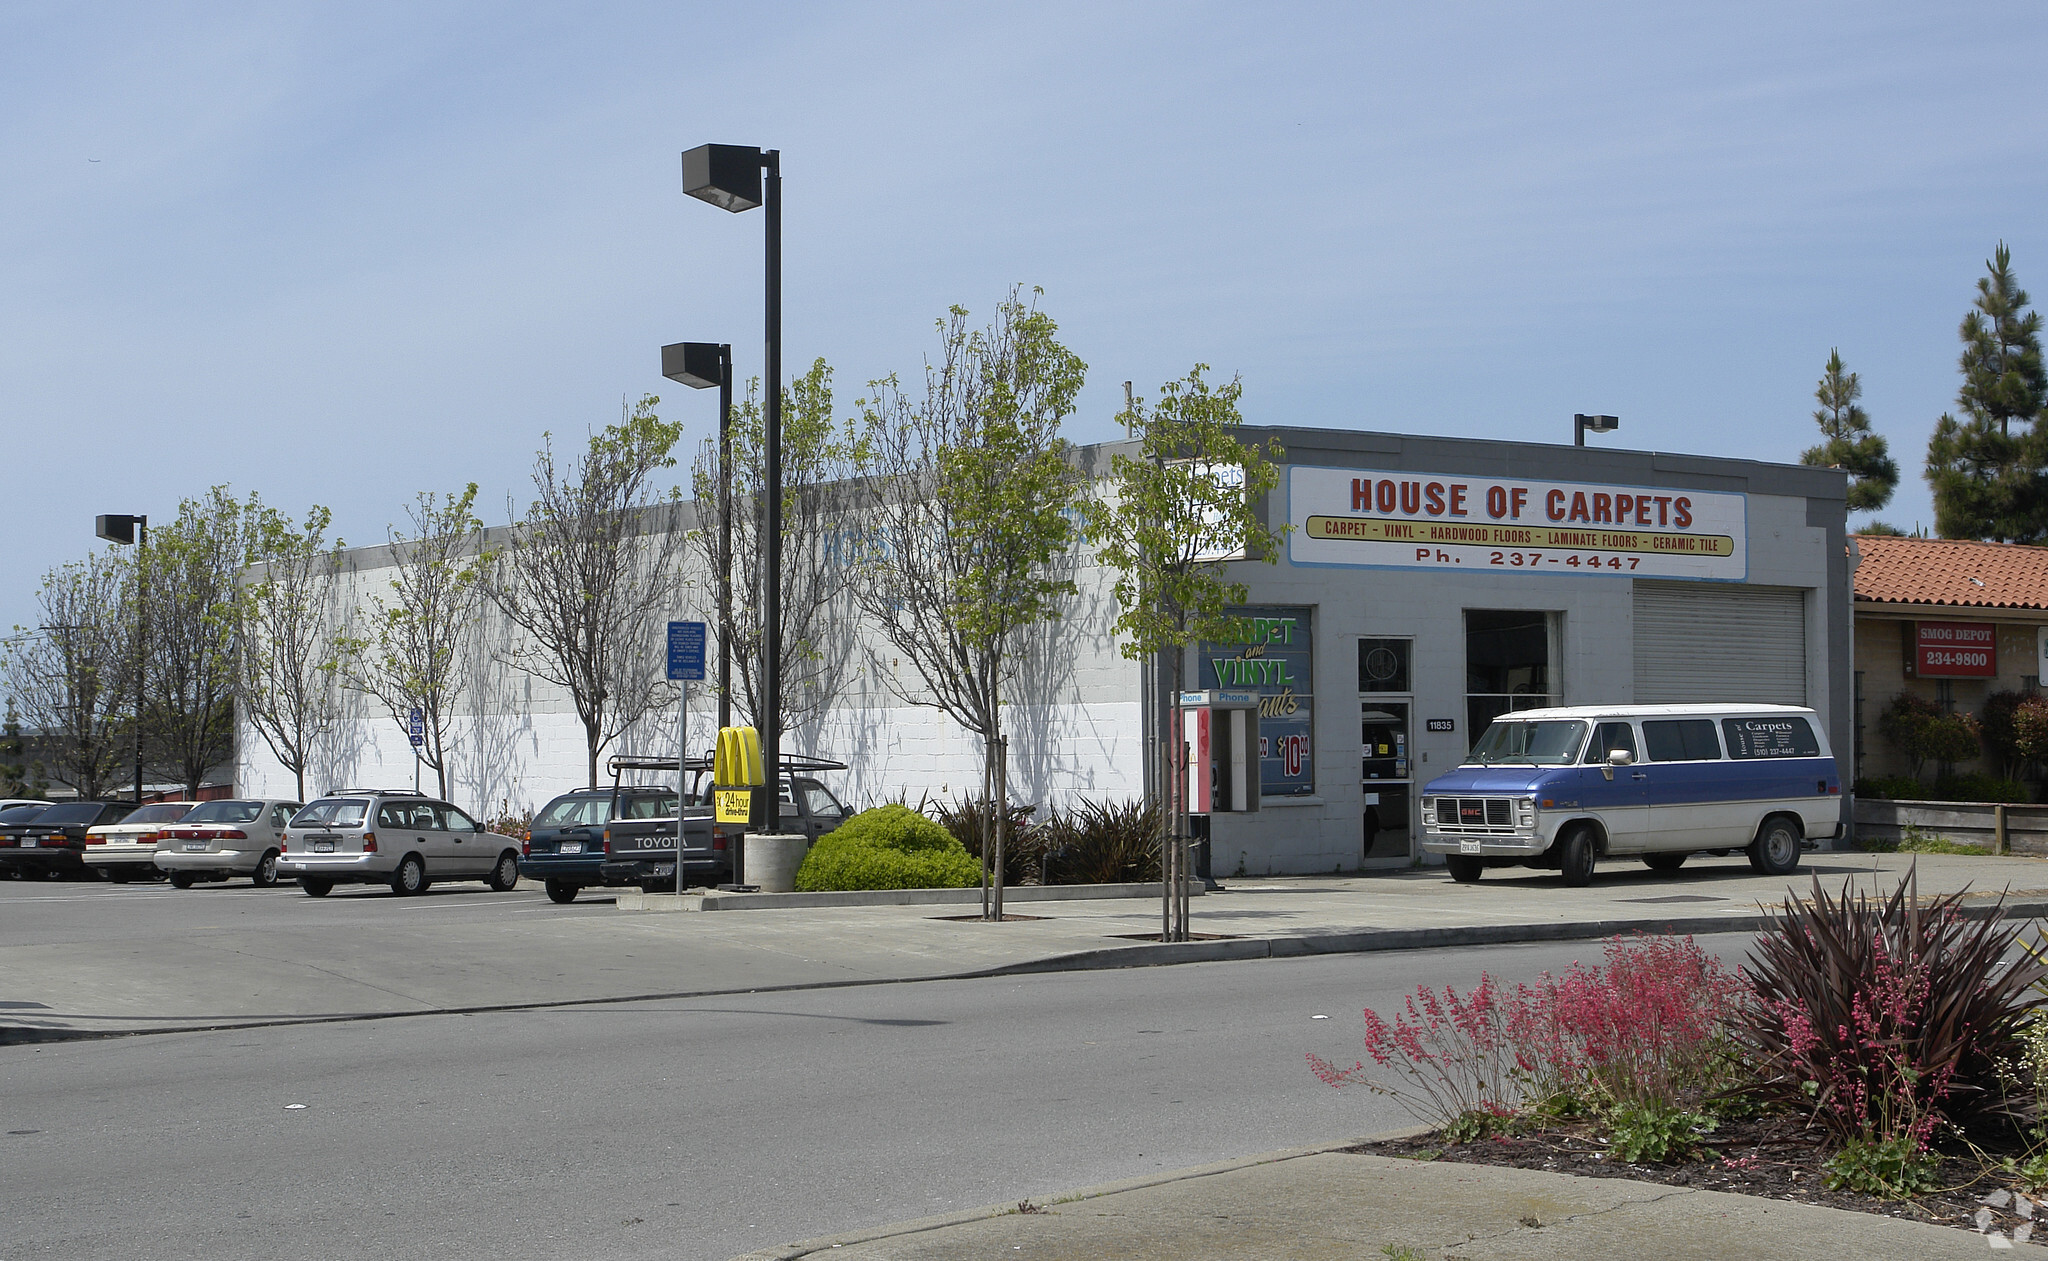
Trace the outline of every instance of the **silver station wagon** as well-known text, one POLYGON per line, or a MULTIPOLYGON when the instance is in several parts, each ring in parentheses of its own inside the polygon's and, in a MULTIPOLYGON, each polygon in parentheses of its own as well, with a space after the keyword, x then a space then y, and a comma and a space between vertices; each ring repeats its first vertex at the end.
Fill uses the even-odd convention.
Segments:
POLYGON ((307 895, 321 898, 338 883, 385 883, 400 896, 420 894, 436 881, 475 879, 498 891, 510 890, 518 882, 519 841, 489 832, 455 806, 408 790, 363 789, 333 792, 299 809, 281 840, 277 871, 280 879, 295 879, 307 895))

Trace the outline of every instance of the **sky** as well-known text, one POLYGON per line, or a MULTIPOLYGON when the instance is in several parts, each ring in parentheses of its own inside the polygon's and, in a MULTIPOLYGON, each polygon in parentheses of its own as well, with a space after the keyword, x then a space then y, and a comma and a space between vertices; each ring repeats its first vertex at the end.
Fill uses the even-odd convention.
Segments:
POLYGON ((731 215, 681 194, 678 153, 706 141, 780 149, 785 182, 785 372, 828 360, 844 412, 876 376, 918 371, 949 305, 985 314, 1016 284, 1032 287, 1090 371, 1067 437, 1111 440, 1126 379, 1146 398, 1199 362, 1242 381, 1248 422, 1570 443, 1575 411, 1622 418, 1601 445, 1787 462, 1818 440, 1812 393, 1831 349, 1839 348, 1905 475, 1885 521, 1932 524, 1922 470, 1927 434, 1957 390, 1957 328, 1997 242, 2048 302, 2048 11, 2031 4, 860 4, 79 4, 12 0, 0 9, 0 442, 11 492, 0 496, 0 627, 36 625, 40 576, 91 551, 97 512, 174 517, 180 500, 222 483, 296 515, 323 504, 349 544, 380 543, 414 494, 476 484, 487 523, 519 511, 543 433, 576 445, 646 392, 687 429, 684 456, 715 426, 715 397, 661 379, 658 347, 679 340, 731 341, 742 377, 762 371, 762 211, 731 215))

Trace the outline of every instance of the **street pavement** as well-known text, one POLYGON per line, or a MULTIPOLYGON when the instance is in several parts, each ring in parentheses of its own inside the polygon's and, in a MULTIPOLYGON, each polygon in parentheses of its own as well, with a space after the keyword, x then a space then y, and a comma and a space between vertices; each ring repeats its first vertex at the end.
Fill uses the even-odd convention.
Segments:
MULTIPOLYGON (((1674 875, 1617 862, 1585 889, 1568 889, 1547 872, 1502 871, 1460 886, 1438 870, 1351 877, 1237 879, 1193 901, 1194 943, 1158 944, 1158 903, 1143 899, 1013 900, 1010 923, 977 922, 972 905, 791 906, 772 897, 708 902, 718 910, 630 910, 598 897, 556 907, 527 884, 506 895, 454 884, 411 899, 347 888, 319 901, 287 889, 0 883, 0 1043, 546 1008, 664 998, 1385 950, 1599 938, 1632 931, 1733 932, 1755 929, 1769 909, 1812 885, 1888 893, 1912 866, 1924 896, 1968 888, 1981 914, 2002 891, 2014 916, 2048 916, 2048 859, 1818 853, 1791 879, 1757 877, 1741 858, 1696 861, 1674 875)), ((1988 1247, 1966 1232, 1697 1190, 1528 1172, 1383 1160, 1317 1148, 1047 1196, 1027 1213, 1012 1204, 768 1248, 749 1257, 951 1258, 956 1257, 1372 1257, 1405 1245, 1428 1257, 1941 1257, 1988 1247)))
MULTIPOLYGON (((627 911, 598 895, 557 907, 529 882, 501 895, 474 884, 437 885, 420 898, 395 898, 379 887, 343 887, 323 900, 239 882, 180 891, 161 885, 0 882, 0 1041, 424 1014, 1029 972, 1610 936, 1629 931, 1740 932, 1817 875, 1828 889, 1891 890, 1914 861, 1908 854, 1814 853, 1790 879, 1756 876, 1741 857, 1695 860, 1677 874, 1654 873, 1634 862, 1603 867, 1589 888, 1565 888, 1553 874, 1512 868, 1460 886, 1438 869, 1365 876, 1234 879, 1192 902, 1192 931, 1206 940, 1161 945, 1157 899, 1012 900, 1009 923, 980 922, 976 904, 785 906, 775 894, 724 900, 716 912, 627 911)), ((1969 888, 1980 906, 2003 890, 2023 916, 2048 915, 2048 859, 1918 855, 1917 873, 1923 895, 1969 888)))

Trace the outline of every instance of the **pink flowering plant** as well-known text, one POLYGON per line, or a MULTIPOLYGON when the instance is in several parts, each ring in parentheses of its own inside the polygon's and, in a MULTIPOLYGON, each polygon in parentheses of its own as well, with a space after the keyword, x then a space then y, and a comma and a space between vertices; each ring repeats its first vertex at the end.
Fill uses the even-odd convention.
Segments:
MULTIPOLYGON (((1690 1109, 1707 1093, 1726 1047, 1725 1020, 1738 1006, 1739 978, 1687 937, 1610 940, 1602 965, 1575 964, 1564 974, 1509 988, 1487 974, 1467 993, 1420 987, 1389 1020, 1371 1009, 1364 1011, 1366 1059, 1344 1068, 1311 1053, 1307 1060, 1316 1077, 1333 1086, 1361 1084, 1400 1103, 1417 1118, 1445 1128, 1446 1137, 1458 1142, 1496 1130, 1533 1105, 1554 1112, 1631 1110, 1630 1127, 1675 1136, 1696 1123, 1690 1109)), ((1666 1151, 1669 1141, 1649 1141, 1645 1150, 1666 1151)))

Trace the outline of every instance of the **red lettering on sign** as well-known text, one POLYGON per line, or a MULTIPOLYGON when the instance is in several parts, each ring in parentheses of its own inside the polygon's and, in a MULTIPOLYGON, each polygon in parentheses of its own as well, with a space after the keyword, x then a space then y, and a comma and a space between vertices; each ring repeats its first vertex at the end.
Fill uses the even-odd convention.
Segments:
POLYGON ((1376 484, 1376 496, 1378 510, 1384 513, 1393 513, 1396 509, 1396 489, 1394 481, 1383 479, 1376 484))
POLYGON ((1420 511, 1421 493, 1421 484, 1417 482, 1401 482, 1400 487, 1400 510, 1406 515, 1414 515, 1420 511))
POLYGON ((1612 522, 1612 503, 1609 495, 1602 493, 1595 493, 1592 497, 1592 519, 1594 523, 1612 522))
POLYGON ((1443 515, 1445 508, 1444 487, 1442 483, 1431 482, 1425 488, 1425 495, 1427 502, 1426 512, 1430 515, 1438 516, 1443 515))
POLYGON ((1528 490, 1521 487, 1515 487, 1511 493, 1510 514, 1513 519, 1519 519, 1522 510, 1526 503, 1528 490))
POLYGON ((1464 505, 1468 487, 1464 484, 1452 484, 1450 488, 1450 514, 1461 516, 1469 515, 1464 505))
POLYGON ((1575 492, 1572 497, 1569 519, 1575 521, 1589 521, 1593 520, 1588 509, 1586 496, 1584 492, 1575 492))
POLYGON ((1565 520, 1565 496, 1563 491, 1553 489, 1547 493, 1545 502, 1546 512, 1550 520, 1556 521, 1565 520))
POLYGON ((1681 496, 1674 499, 1674 524, 1679 528, 1689 528, 1693 523, 1693 518, 1691 514, 1691 502, 1688 497, 1681 496))
POLYGON ((1488 515, 1498 520, 1507 515, 1507 494, 1504 488, 1498 485, 1488 486, 1486 493, 1486 504, 1488 515))

